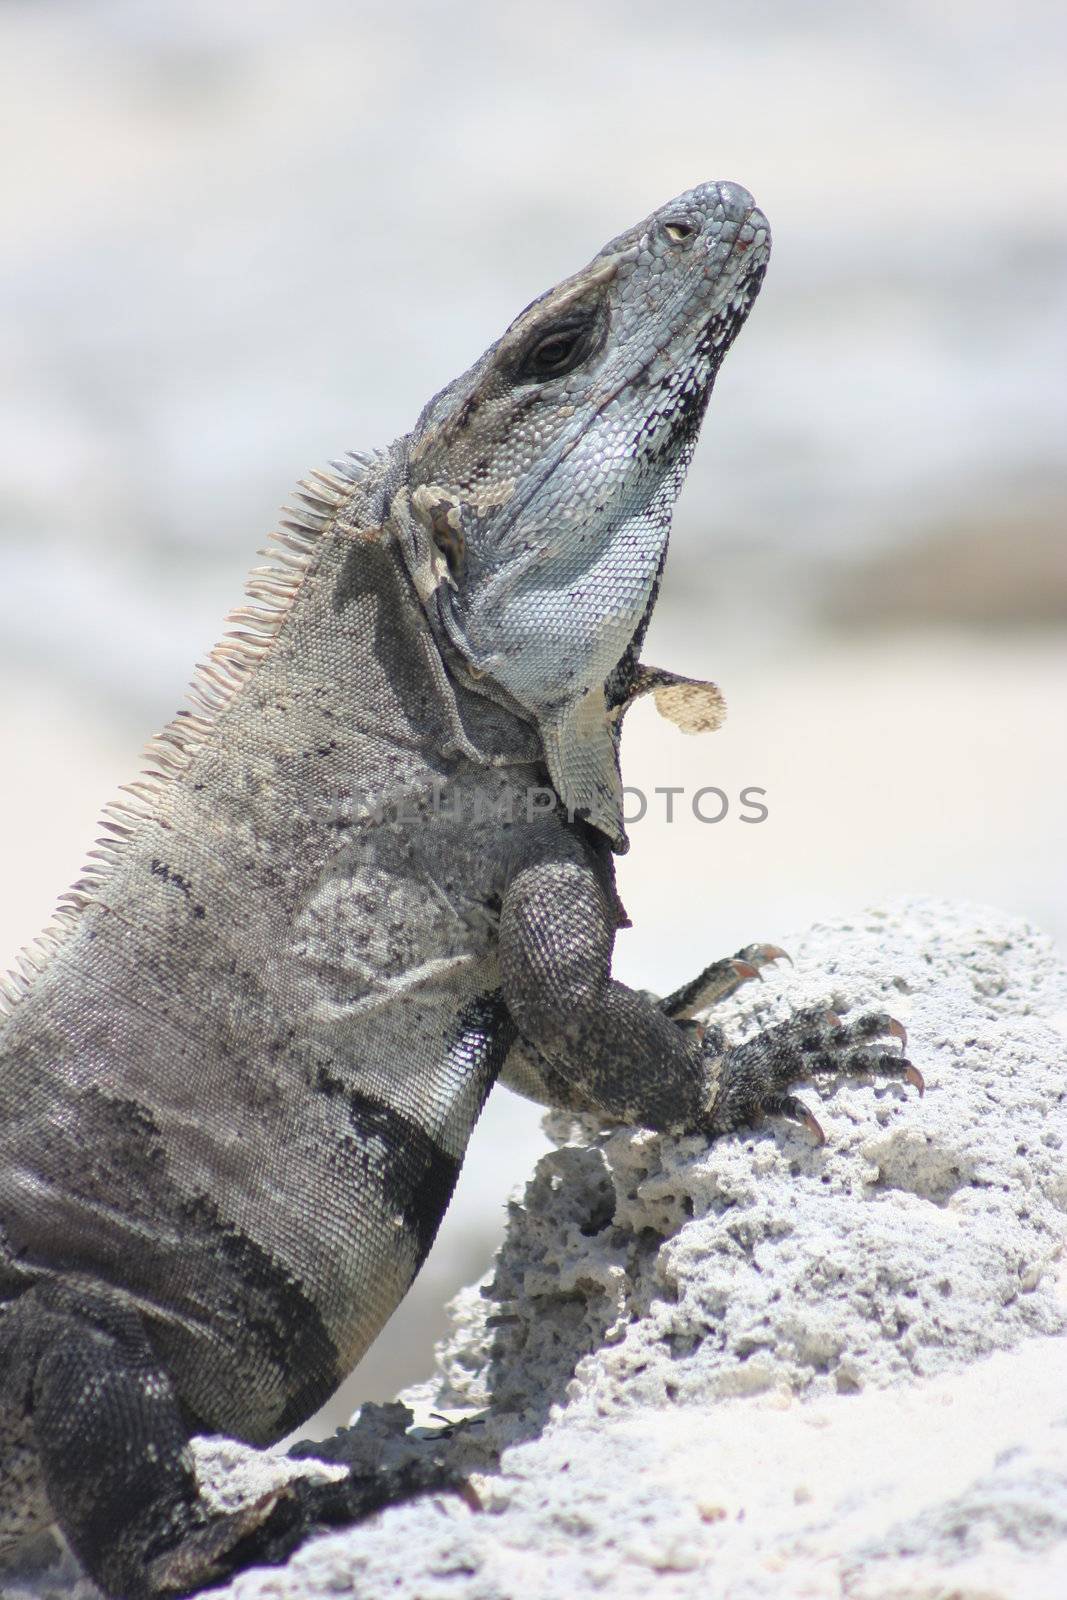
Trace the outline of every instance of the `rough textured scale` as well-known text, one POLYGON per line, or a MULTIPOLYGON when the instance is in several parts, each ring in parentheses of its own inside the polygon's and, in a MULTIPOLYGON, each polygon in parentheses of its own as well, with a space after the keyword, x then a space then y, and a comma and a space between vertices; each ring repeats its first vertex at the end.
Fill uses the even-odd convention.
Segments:
POLYGON ((770 1111, 814 1123, 787 1085, 820 1068, 919 1077, 885 1039, 896 1027, 881 1013, 850 1023, 809 1011, 736 1048, 691 1019, 779 952, 754 945, 659 1002, 610 979, 612 942, 625 917, 614 890, 612 851, 625 849, 618 753, 622 712, 644 691, 685 728, 713 727, 722 713, 718 692, 638 661, 663 565, 671 515, 719 365, 758 292, 769 250, 767 224, 744 189, 724 182, 695 188, 609 243, 588 266, 527 307, 481 360, 428 404, 409 436, 308 478, 223 641, 197 672, 193 703, 149 747, 147 770, 105 814, 106 836, 49 929, 11 977, 0 1039, 0 1540, 8 1544, 54 1518, 89 1572, 110 1595, 183 1594, 255 1560, 279 1560, 307 1529, 449 1480, 434 1464, 353 1470, 342 1486, 298 1483, 232 1515, 210 1514, 198 1492, 187 1441, 194 1430, 272 1442, 312 1413, 360 1358, 417 1273, 449 1200, 473 1124, 497 1077, 551 1104, 713 1137, 770 1111))

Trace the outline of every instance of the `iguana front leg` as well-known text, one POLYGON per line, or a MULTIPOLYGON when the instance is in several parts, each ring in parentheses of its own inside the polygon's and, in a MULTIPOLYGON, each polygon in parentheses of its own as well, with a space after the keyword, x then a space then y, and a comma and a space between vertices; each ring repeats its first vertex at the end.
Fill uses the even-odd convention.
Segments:
MULTIPOLYGON (((647 990, 640 993, 675 1022, 688 1027, 699 1042, 707 1027, 694 1019, 735 992, 742 984, 760 976, 760 968, 778 959, 788 959, 785 952, 770 944, 750 944, 733 956, 711 963, 694 978, 662 999, 647 990)), ((596 1114, 601 1108, 584 1095, 580 1081, 560 1070, 528 1040, 519 1036, 509 1050, 498 1080, 514 1092, 549 1108, 596 1114)))
POLYGON ((922 1090, 922 1078, 905 1056, 878 1043, 887 1037, 903 1040, 903 1028, 885 1013, 872 1013, 846 1025, 828 1010, 808 1010, 731 1048, 719 1028, 706 1028, 702 1035, 686 1025, 695 998, 729 982, 725 964, 717 964, 663 1003, 618 982, 609 974, 617 918, 606 863, 577 833, 562 829, 530 839, 513 867, 501 909, 500 962, 503 995, 524 1040, 537 1054, 504 1077, 528 1093, 539 1076, 545 1095, 566 1109, 588 1109, 664 1132, 700 1131, 714 1136, 754 1122, 769 1113, 802 1123, 822 1139, 817 1119, 788 1090, 799 1079, 829 1072, 879 1075, 906 1079, 922 1090))

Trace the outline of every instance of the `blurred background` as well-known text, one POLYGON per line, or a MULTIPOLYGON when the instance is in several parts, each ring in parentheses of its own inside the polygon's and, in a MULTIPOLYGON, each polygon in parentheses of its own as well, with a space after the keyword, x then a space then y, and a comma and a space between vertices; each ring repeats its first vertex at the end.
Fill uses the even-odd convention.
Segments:
MULTIPOLYGON (((1067 573, 1064 363, 1067 338, 1067 21, 1053 0, 902 0, 890 7, 780 0, 483 4, 132 0, 5 0, 0 6, 0 961, 36 933, 85 858, 100 805, 136 770, 144 738, 171 715, 295 479, 342 450, 386 443, 538 293, 581 265, 610 237, 694 182, 729 177, 752 189, 775 230, 774 256, 760 302, 723 371, 677 516, 668 573, 645 658, 719 682, 731 708, 723 731, 688 741, 641 705, 628 720, 624 772, 651 800, 619 875, 635 928, 619 937, 618 975, 663 990, 752 938, 780 941, 812 921, 914 891, 1000 904, 1067 938, 1064 772, 1067 723, 1067 573), (654 788, 720 786, 732 803, 720 824, 698 823, 683 800, 671 824, 654 788), (736 798, 746 785, 765 789, 766 822, 744 825, 736 798)), ((457 1198, 421 1280, 322 1426, 426 1373, 448 1293, 487 1268, 508 1196, 544 1146, 537 1110, 498 1090, 476 1135, 457 1198)))

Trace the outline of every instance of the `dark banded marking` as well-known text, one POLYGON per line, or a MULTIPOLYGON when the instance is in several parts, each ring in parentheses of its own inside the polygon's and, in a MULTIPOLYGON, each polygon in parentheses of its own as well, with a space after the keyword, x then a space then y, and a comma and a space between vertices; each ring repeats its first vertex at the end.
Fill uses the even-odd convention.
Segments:
POLYGON ((282 1437, 307 1419, 325 1403, 346 1373, 340 1369, 338 1352, 314 1301, 301 1283, 266 1250, 236 1226, 222 1220, 213 1202, 203 1197, 182 1206, 187 1249, 203 1274, 203 1290, 221 1299, 220 1288, 239 1284, 227 1309, 239 1319, 251 1377, 263 1360, 283 1377, 287 1399, 274 1424, 274 1437, 282 1437), (224 1270, 213 1271, 213 1262, 224 1270))
MULTIPOLYGON (((313 1084, 319 1093, 346 1098, 350 1125, 363 1149, 377 1145, 383 1154, 372 1170, 381 1183, 381 1201, 384 1208, 400 1216, 416 1247, 416 1273, 428 1254, 454 1190, 463 1159, 444 1149, 435 1133, 414 1116, 374 1093, 348 1087, 339 1075, 320 1064, 313 1084)), ((472 1077, 476 1084, 476 1107, 472 1125, 500 1071, 516 1031, 499 992, 474 998, 462 1009, 442 1059, 434 1068, 429 1081, 441 1085, 452 1085, 456 1093, 464 1092, 472 1077)))
MULTIPOLYGON (((25 1275, 65 1273, 142 1302, 148 1335, 169 1368, 182 1403, 209 1431, 228 1430, 261 1443, 283 1435, 320 1407, 342 1378, 337 1350, 314 1300, 315 1285, 302 1284, 272 1251, 225 1217, 213 1196, 187 1192, 168 1155, 166 1133, 150 1109, 133 1098, 91 1086, 73 1098, 68 1115, 40 1119, 29 1129, 34 1181, 14 1186, 10 1170, 0 1182, 0 1207, 5 1245, 25 1275), (196 1356, 190 1354, 189 1325, 201 1328, 196 1356)), ((264 1217, 264 1233, 279 1229, 279 1219, 264 1217)))

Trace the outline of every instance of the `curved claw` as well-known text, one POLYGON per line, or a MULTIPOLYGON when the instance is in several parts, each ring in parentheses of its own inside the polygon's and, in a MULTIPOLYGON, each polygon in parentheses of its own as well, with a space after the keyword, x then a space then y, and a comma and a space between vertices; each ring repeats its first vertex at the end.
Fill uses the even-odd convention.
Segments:
POLYGON ((904 1076, 907 1082, 913 1085, 918 1091, 921 1098, 925 1092, 925 1081, 919 1069, 909 1062, 905 1067, 904 1076))
POLYGON ((771 963, 780 959, 784 959, 792 966, 793 960, 786 951, 777 946, 765 943, 757 946, 762 964, 771 963))
POLYGON ((749 961, 738 958, 733 958, 727 963, 741 981, 746 981, 756 978, 762 978, 759 967, 749 961))
POLYGON ((756 942, 746 946, 741 951, 737 952, 737 959, 760 967, 783 958, 793 966, 792 960, 786 951, 775 945, 763 942, 756 942))
POLYGON ((901 1042, 902 1052, 907 1050, 907 1031, 903 1024, 895 1019, 890 1018, 886 1031, 893 1037, 897 1039, 901 1042))
POLYGON ((818 1145, 824 1145, 826 1141, 826 1136, 819 1122, 808 1108, 801 1106, 802 1114, 799 1121, 812 1135, 818 1145))
POLYGON ((819 1123, 813 1114, 802 1101, 790 1094, 773 1094, 765 1097, 762 1106, 763 1115, 779 1116, 806 1128, 820 1145, 826 1142, 824 1133, 819 1123))

